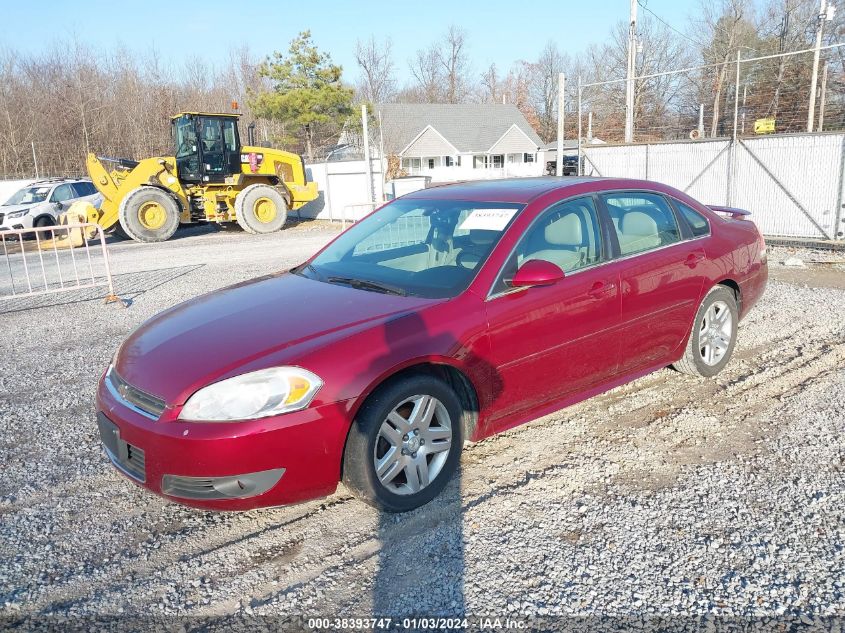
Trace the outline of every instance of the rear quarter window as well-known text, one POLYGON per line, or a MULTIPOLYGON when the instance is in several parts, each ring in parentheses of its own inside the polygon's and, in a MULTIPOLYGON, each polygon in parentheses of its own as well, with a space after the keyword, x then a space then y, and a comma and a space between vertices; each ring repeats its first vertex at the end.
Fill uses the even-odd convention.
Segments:
POLYGON ((709 235, 710 231, 709 221, 701 213, 682 203, 675 201, 677 207, 683 217, 689 225, 694 237, 699 237, 709 235))

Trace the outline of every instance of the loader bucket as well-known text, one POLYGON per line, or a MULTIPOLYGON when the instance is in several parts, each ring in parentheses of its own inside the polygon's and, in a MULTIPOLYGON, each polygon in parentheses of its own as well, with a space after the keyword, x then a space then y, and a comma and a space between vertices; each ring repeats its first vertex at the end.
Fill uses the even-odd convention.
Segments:
POLYGON ((56 237, 39 241, 41 249, 68 248, 76 248, 84 246, 87 240, 93 239, 97 233, 97 226, 72 226, 76 225, 95 225, 99 218, 99 211, 90 203, 83 201, 77 201, 71 205, 67 211, 59 216, 59 226, 70 226, 61 237, 56 237))

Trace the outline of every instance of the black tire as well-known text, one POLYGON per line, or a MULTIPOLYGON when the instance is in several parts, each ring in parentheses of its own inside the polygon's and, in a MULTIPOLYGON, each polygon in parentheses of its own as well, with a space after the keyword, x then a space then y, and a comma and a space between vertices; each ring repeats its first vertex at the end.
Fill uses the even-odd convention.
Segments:
MULTIPOLYGON (((33 228, 44 228, 54 226, 56 225, 55 219, 49 215, 43 215, 36 218, 33 222, 33 228)), ((42 231, 33 231, 25 235, 25 239, 30 239, 43 241, 51 239, 55 237, 54 232, 42 231)))
POLYGON ((128 240, 132 239, 123 229, 119 221, 115 224, 114 224, 111 230, 112 235, 119 238, 123 240, 128 240))
POLYGON ((683 357, 672 365, 677 371, 690 375, 700 377, 711 377, 721 372, 730 360, 736 343, 739 318, 736 296, 733 290, 725 286, 715 285, 705 296, 696 314, 691 331, 683 357), (727 348, 717 362, 709 365, 703 358, 701 335, 706 316, 711 307, 718 302, 726 306, 730 313, 731 321, 731 333, 727 348))
POLYGON ((135 241, 146 243, 153 243, 167 240, 174 234, 179 225, 180 215, 179 204, 171 195, 160 189, 150 186, 141 186, 127 194, 121 202, 119 209, 119 222, 123 233, 135 241), (154 209, 155 222, 151 224, 145 220, 150 208, 154 209))
POLYGON ((235 203, 236 220, 239 226, 246 232, 253 234, 266 234, 275 232, 281 229, 286 222, 288 209, 287 202, 279 190, 266 184, 254 184, 245 188, 236 196, 235 203), (272 216, 264 211, 272 207, 272 216))
POLYGON ((370 505, 387 512, 403 512, 415 509, 429 502, 440 493, 450 480, 458 466, 463 442, 462 414, 463 409, 455 392, 444 382, 435 376, 424 374, 414 374, 401 377, 385 384, 369 397, 358 413, 348 436, 343 458, 342 479, 346 487, 355 495, 370 505), (389 414, 398 406, 409 399, 420 394, 434 397, 444 406, 450 419, 452 432, 450 448, 441 468, 430 483, 415 493, 399 494, 393 492, 378 479, 374 462, 379 438, 379 430, 389 414))

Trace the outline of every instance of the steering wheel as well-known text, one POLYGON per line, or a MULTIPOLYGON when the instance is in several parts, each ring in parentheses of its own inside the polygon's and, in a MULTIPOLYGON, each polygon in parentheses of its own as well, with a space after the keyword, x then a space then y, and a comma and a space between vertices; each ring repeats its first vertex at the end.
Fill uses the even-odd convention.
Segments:
POLYGON ((471 270, 477 266, 481 258, 479 254, 473 251, 461 250, 456 257, 456 262, 458 265, 471 270))

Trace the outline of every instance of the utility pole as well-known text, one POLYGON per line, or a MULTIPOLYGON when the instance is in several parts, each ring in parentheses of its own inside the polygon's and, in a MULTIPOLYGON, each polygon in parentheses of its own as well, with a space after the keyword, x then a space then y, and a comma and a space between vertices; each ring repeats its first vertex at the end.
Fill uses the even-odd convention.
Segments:
POLYGON ((556 170, 556 176, 562 176, 563 154, 564 120, 565 92, 565 77, 564 73, 559 73, 558 80, 558 109, 557 132, 556 170))
POLYGON ((820 55, 820 49, 822 41, 824 21, 833 19, 835 9, 835 5, 828 5, 827 0, 820 0, 820 9, 817 21, 815 46, 809 98, 807 125, 807 132, 812 132, 814 120, 819 61, 820 55))
POLYGON ((826 100, 826 96, 828 73, 829 62, 825 61, 823 68, 820 95, 820 103, 817 131, 822 133, 824 120, 826 100))
POLYGON ((368 118, 367 105, 362 103, 361 108, 364 154, 364 159, 366 163, 367 185, 367 201, 372 203, 374 201, 373 176, 370 149, 370 144, 368 126, 368 118))
POLYGON ((581 77, 579 74, 578 79, 577 108, 578 121, 577 124, 577 158, 576 175, 578 176, 582 175, 580 165, 581 165, 582 145, 582 94, 581 77))
POLYGON ((699 138, 704 138, 704 105, 703 103, 699 105, 698 129, 699 138))
POLYGON ((736 66, 735 92, 734 99, 734 111, 733 132, 732 136, 734 143, 737 138, 738 109, 739 103, 739 89, 740 77, 741 55, 741 50, 737 49, 736 66))
POLYGON ((636 65, 636 30, 637 8, 637 0, 630 0, 630 19, 628 39, 628 58, 626 91, 626 113, 624 138, 626 143, 633 143, 634 111, 634 77, 636 65))
POLYGON ((32 154, 33 158, 35 174, 35 178, 37 179, 39 178, 39 174, 38 165, 34 141, 31 141, 32 154))

